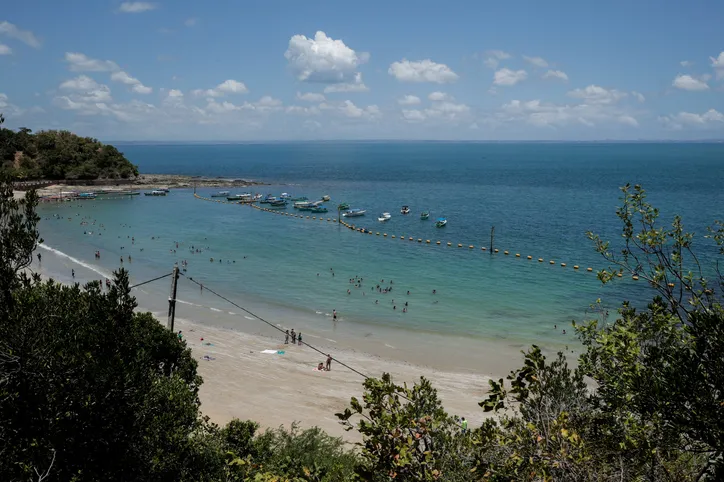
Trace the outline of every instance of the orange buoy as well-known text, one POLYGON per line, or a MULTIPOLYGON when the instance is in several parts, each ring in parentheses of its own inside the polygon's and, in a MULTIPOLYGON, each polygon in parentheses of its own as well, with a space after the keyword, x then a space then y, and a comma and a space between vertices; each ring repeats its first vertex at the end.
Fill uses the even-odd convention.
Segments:
POLYGON ((574 265, 573 268, 574 270, 578 270, 579 268, 579 266, 578 265, 574 265))
POLYGON ((587 270, 588 272, 592 272, 593 271, 592 268, 588 267, 587 270))
POLYGON ((532 256, 527 256, 528 261, 529 260, 532 260, 532 256))
POLYGON ((566 267, 567 266, 566 263, 561 263, 562 268, 563 267, 566 267))
POLYGON ((430 244, 431 241, 429 239, 425 241, 427 242, 425 243, 430 244))
POLYGON ((439 241, 437 241, 436 244, 439 245, 442 243, 439 241))
POLYGON ((555 264, 555 261, 551 260, 550 263, 551 265, 555 264))
POLYGON ((674 283, 668 283, 668 287, 672 288, 676 286, 675 285, 674 283))
POLYGON ((474 249, 474 247, 475 246, 471 245, 470 244, 469 249, 474 249))
POLYGON ((495 250, 494 248, 494 252, 497 253, 500 251, 496 248, 495 250))
POLYGON ((521 257, 520 253, 516 253, 516 255, 515 256, 519 258, 520 257, 521 257))
POLYGON ((423 242, 422 241, 421 237, 420 239, 419 237, 417 241, 419 242, 417 243, 419 243, 423 242))
POLYGON ((458 243, 458 247, 461 248, 464 246, 460 243, 458 243))
POLYGON ((453 243, 449 242, 448 241, 447 246, 452 246, 452 244, 453 243))
POLYGON ((633 280, 637 280, 640 278, 636 275, 633 275, 632 278, 633 280))
POLYGON ((392 235, 391 238, 394 239, 395 239, 395 235, 392 235))
POLYGON ((540 258, 539 257, 538 262, 543 262, 543 260, 544 259, 540 258))

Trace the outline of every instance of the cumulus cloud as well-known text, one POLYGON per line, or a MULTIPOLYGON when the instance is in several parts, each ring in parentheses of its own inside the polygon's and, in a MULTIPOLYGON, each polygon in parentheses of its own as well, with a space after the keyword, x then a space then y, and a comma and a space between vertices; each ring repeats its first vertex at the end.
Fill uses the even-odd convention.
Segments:
POLYGON ((631 95, 634 97, 641 103, 645 102, 645 96, 639 92, 633 91, 632 90, 631 95))
POLYGON ((339 93, 343 92, 347 93, 352 92, 366 92, 370 89, 364 84, 361 73, 356 73, 353 80, 350 82, 338 83, 329 85, 324 88, 324 93, 339 93))
POLYGON ((82 72, 111 72, 120 70, 119 66, 114 62, 107 60, 101 60, 89 58, 84 54, 76 52, 65 52, 65 61, 69 64, 69 68, 71 71, 82 72))
POLYGON ((494 77, 493 84, 500 86, 511 86, 516 84, 526 79, 528 75, 525 70, 520 70, 514 71, 507 68, 502 68, 494 73, 494 77))
POLYGON ((286 110, 287 113, 292 114, 308 116, 318 115, 322 114, 318 106, 301 106, 293 105, 287 107, 286 110))
POLYGON ((421 99, 419 97, 412 95, 406 95, 396 101, 401 105, 416 105, 421 103, 421 99))
POLYGON ((118 10, 123 13, 140 13, 156 9, 157 5, 153 3, 145 2, 122 2, 118 10))
POLYGON ((108 103, 112 102, 111 91, 107 85, 100 84, 93 79, 85 75, 81 75, 73 79, 68 80, 60 84, 59 89, 64 94, 55 97, 52 102, 61 109, 78 111, 85 114, 100 113, 108 103))
POLYGON ((131 76, 123 71, 119 71, 111 73, 111 80, 125 84, 130 86, 132 91, 141 94, 150 94, 153 89, 144 85, 137 79, 131 76))
POLYGON ((639 125, 637 120, 629 113, 622 111, 613 105, 604 103, 594 104, 563 105, 543 102, 539 100, 533 100, 525 102, 518 100, 514 100, 502 106, 496 117, 500 122, 525 122, 535 126, 553 128, 569 125, 581 125, 589 127, 593 127, 601 123, 625 125, 635 127, 639 125))
POLYGON ((693 65, 694 63, 694 62, 686 60, 682 61, 681 60, 680 65, 683 67, 688 67, 693 65))
POLYGON ((0 55, 11 55, 12 53, 12 49, 8 46, 4 44, 0 44, 0 55))
POLYGON ((16 39, 36 49, 41 47, 41 41, 37 38, 33 32, 26 30, 22 30, 15 25, 6 21, 2 21, 0 24, 0 35, 4 35, 8 37, 16 39))
POLYGON ((549 70, 543 75, 542 79, 557 79, 566 82, 568 81, 568 77, 566 73, 562 71, 558 70, 549 70))
POLYGON ((460 77, 446 65, 434 62, 429 59, 418 61, 411 61, 404 59, 400 61, 392 63, 387 72, 399 81, 404 82, 428 82, 441 84, 454 82, 460 77))
POLYGON ((724 114, 721 113, 714 109, 710 109, 702 114, 691 113, 683 111, 669 116, 663 116, 659 117, 659 121, 663 123, 668 129, 679 130, 685 127, 690 127, 709 128, 724 122, 724 114))
POLYGON ((297 99, 308 102, 321 102, 325 101, 325 95, 318 93, 310 93, 312 92, 303 93, 297 92, 296 97, 297 99))
POLYGON ((494 70, 497 68, 501 60, 505 60, 510 58, 511 56, 510 54, 501 50, 489 50, 485 53, 487 57, 483 62, 486 66, 494 70))
POLYGON ((452 100, 452 96, 446 93, 435 91, 437 92, 433 92, 428 95, 428 99, 432 101, 445 101, 452 100))
POLYGON ((197 89, 192 91, 193 95, 201 97, 221 97, 227 94, 245 94, 249 92, 244 83, 231 79, 229 79, 219 84, 215 87, 211 89, 197 89))
POLYGON ((545 68, 549 67, 547 61, 540 57, 531 57, 523 55, 523 59, 530 64, 536 67, 545 68))
POLYGON ((689 75, 685 75, 679 74, 674 80, 672 84, 676 88, 689 91, 699 91, 708 90, 709 88, 708 84, 704 81, 695 78, 689 75))
POLYGON ((568 96, 575 98, 581 99, 588 104, 613 104, 626 97, 627 93, 612 89, 609 90, 596 85, 590 85, 582 89, 576 89, 568 92, 568 96))
POLYGON ((347 83, 354 82, 358 67, 368 61, 370 55, 366 53, 358 53, 349 47, 341 40, 336 40, 328 36, 322 31, 317 31, 313 39, 302 35, 295 35, 290 38, 288 48, 284 55, 298 80, 305 82, 336 83, 347 83))
POLYGON ((381 113, 377 105, 370 105, 364 108, 357 107, 351 100, 345 100, 339 108, 339 111, 345 116, 349 118, 371 120, 380 117, 381 113))
POLYGON ((724 79, 724 51, 721 51, 717 58, 710 57, 711 65, 714 69, 716 73, 717 80, 724 79))

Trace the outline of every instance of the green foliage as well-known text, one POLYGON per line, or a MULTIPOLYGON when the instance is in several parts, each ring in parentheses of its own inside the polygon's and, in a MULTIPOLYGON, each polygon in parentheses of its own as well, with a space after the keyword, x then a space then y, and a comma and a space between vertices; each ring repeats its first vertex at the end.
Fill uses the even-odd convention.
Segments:
POLYGON ((30 129, 20 128, 17 132, 0 127, 0 170, 18 180, 37 179, 60 180, 85 180, 102 178, 107 179, 127 179, 138 175, 138 169, 127 160, 115 147, 102 144, 96 139, 77 136, 67 131, 43 131, 33 134, 30 129))
POLYGON ((423 378, 411 388, 394 384, 389 374, 383 374, 381 379, 368 378, 364 384, 363 404, 355 398, 351 399, 350 408, 336 415, 348 431, 356 428, 349 420, 354 416, 360 417, 356 429, 364 436, 364 442, 360 444, 362 460, 355 470, 357 480, 374 481, 385 481, 468 480, 470 471, 473 467, 474 457, 470 449, 472 443, 469 436, 463 432, 456 420, 445 412, 435 390, 427 379, 423 378))

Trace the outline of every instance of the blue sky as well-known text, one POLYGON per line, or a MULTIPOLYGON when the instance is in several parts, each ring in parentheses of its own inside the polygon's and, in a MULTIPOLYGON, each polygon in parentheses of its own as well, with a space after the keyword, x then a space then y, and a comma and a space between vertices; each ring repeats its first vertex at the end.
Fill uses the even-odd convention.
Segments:
POLYGON ((638 0, 634 2, 542 1, 369 1, 358 4, 336 1, 189 1, 128 2, 96 0, 66 2, 30 0, 6 3, 0 11, 0 107, 8 127, 28 126, 36 130, 61 128, 107 140, 465 139, 476 140, 719 139, 724 136, 724 1, 681 2, 638 0))

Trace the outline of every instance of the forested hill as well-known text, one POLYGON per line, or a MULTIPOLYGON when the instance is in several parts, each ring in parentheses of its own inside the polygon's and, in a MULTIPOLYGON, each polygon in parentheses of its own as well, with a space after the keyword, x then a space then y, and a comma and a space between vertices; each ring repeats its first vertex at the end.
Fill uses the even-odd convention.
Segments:
POLYGON ((35 133, 26 128, 21 128, 17 131, 0 127, 0 171, 9 173, 12 178, 20 180, 43 179, 61 180, 90 179, 121 179, 132 178, 138 175, 138 169, 113 146, 104 144, 93 138, 81 137, 67 131, 42 131, 35 133))

